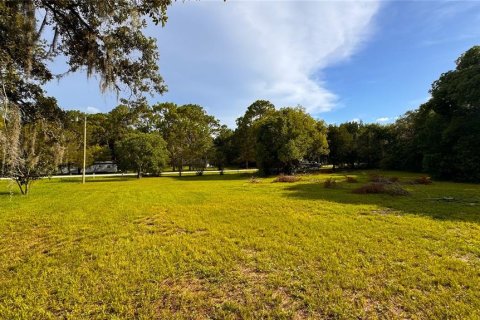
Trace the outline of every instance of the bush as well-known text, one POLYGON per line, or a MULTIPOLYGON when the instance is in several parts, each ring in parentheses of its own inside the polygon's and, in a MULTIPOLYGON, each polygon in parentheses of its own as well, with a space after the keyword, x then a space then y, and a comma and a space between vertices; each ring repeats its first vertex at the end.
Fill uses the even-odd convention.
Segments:
POLYGON ((335 188, 337 186, 337 182, 333 178, 329 178, 324 181, 324 187, 327 188, 335 188))
POLYGON ((351 183, 356 183, 358 182, 357 178, 349 176, 346 176, 346 182, 351 183))
POLYGON ((284 182, 291 183, 296 182, 301 180, 301 178, 297 176, 289 175, 282 175, 284 174, 280 175, 273 181, 276 182, 284 182))
POLYGON ((432 181, 430 177, 428 176, 423 176, 419 178, 418 178, 413 181, 414 184, 420 184, 427 185, 432 184, 432 181))
POLYGON ((394 196, 404 196, 409 194, 409 192, 403 189, 399 184, 387 183, 372 182, 361 187, 353 190, 353 193, 362 194, 388 194, 394 196))

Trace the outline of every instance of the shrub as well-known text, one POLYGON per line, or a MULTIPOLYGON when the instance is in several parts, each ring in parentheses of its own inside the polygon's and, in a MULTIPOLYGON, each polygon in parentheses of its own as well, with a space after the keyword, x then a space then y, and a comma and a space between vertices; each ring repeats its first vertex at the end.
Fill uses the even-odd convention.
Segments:
POLYGON ((273 181, 276 182, 285 182, 289 183, 296 182, 300 180, 301 180, 301 178, 297 176, 289 175, 282 175, 284 174, 280 175, 273 181))
POLYGON ((367 184, 360 187, 352 191, 353 193, 362 194, 373 194, 384 193, 385 189, 385 185, 381 183, 376 182, 372 182, 372 183, 367 184))
POLYGON ((423 176, 419 178, 418 178, 413 181, 414 184, 420 184, 427 185, 432 184, 431 178, 428 176, 423 176))
POLYGON ((372 182, 361 187, 353 190, 353 193, 362 194, 388 194, 393 196, 408 195, 408 191, 404 190, 399 184, 387 183, 372 182))
POLYGON ((335 179, 331 178, 329 178, 324 181, 324 187, 327 188, 333 188, 337 187, 337 183, 335 179))
POLYGON ((396 184, 387 185, 385 189, 386 189, 386 193, 393 196, 406 196, 410 194, 407 190, 403 189, 399 184, 395 183, 396 184))
POLYGON ((346 182, 351 183, 356 183, 358 182, 357 178, 349 176, 346 176, 346 182))
POLYGON ((377 175, 374 175, 370 176, 370 182, 386 184, 390 184, 399 182, 400 179, 397 177, 388 177, 377 175))

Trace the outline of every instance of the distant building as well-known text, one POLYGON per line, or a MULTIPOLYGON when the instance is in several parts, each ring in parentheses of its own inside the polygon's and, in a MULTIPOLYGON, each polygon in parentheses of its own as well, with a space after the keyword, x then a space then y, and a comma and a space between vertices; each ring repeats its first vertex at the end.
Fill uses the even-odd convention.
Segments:
MULTIPOLYGON (((118 168, 114 161, 96 161, 93 165, 86 167, 86 174, 101 173, 118 173, 118 168)), ((82 174, 82 169, 76 166, 62 165, 59 169, 58 173, 67 175, 70 174, 82 174)))
POLYGON ((86 172, 87 174, 98 173, 117 173, 118 171, 117 165, 112 161, 96 161, 98 162, 94 162, 94 164, 86 168, 86 172))

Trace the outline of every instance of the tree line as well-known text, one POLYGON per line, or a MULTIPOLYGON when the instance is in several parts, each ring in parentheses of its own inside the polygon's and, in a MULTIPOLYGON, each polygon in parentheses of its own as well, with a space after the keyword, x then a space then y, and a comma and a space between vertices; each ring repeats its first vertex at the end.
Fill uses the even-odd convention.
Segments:
MULTIPOLYGON (((281 173, 292 174, 305 162, 331 164, 334 170, 344 168, 380 168, 426 172, 438 178, 476 182, 480 180, 480 47, 473 47, 458 58, 456 69, 443 74, 432 85, 430 100, 416 110, 408 112, 391 124, 348 122, 337 125, 327 125, 324 121, 315 119, 301 107, 286 107, 277 109, 270 101, 257 100, 248 107, 243 115, 236 120, 236 128, 231 130, 197 104, 177 105, 173 103, 158 103, 150 106, 145 99, 130 101, 125 100, 110 112, 87 115, 87 164, 102 160, 115 160, 121 170, 134 170, 140 178, 145 173, 158 174, 168 165, 181 175, 184 167, 202 172, 209 163, 222 170, 227 166, 258 167, 264 175, 281 173)), ((54 98, 42 96, 27 108, 4 107, 1 128, 1 175, 13 177, 25 189, 32 179, 55 172, 59 165, 80 167, 83 160, 83 119, 86 115, 79 111, 64 111, 58 107, 54 98)))
POLYGON ((84 69, 88 75, 99 75, 102 90, 129 91, 132 101, 124 101, 109 113, 88 115, 87 148, 87 163, 97 160, 115 160, 123 170, 135 170, 139 177, 145 172, 156 174, 167 165, 181 172, 185 166, 201 171, 207 162, 221 168, 229 165, 256 166, 265 174, 294 173, 304 161, 329 164, 336 168, 386 168, 426 172, 436 177, 462 181, 480 181, 480 47, 475 46, 459 57, 456 68, 443 74, 432 84, 430 100, 414 111, 408 112, 393 124, 383 125, 350 122, 332 126, 309 115, 300 107, 275 108, 269 101, 255 101, 237 121, 235 130, 225 126, 199 106, 168 103, 149 105, 143 97, 147 94, 163 93, 167 89, 158 71, 158 50, 155 40, 144 33, 148 23, 165 25, 170 0, 139 1, 71 1, 32 0, 20 1, 0 0, 0 162, 0 174, 13 178, 25 194, 32 180, 54 173, 60 165, 78 167, 83 159, 82 140, 82 119, 85 115, 78 111, 64 111, 59 108, 55 99, 46 95, 42 86, 49 81, 62 78, 63 74, 54 74, 47 63, 59 56, 65 57, 68 73, 84 69))
POLYGON ((354 167, 358 166, 424 172, 438 178, 459 181, 480 182, 480 46, 474 46, 461 55, 456 61, 456 68, 443 74, 432 85, 430 92, 431 98, 417 109, 406 113, 392 124, 387 125, 369 124, 362 124, 351 122, 335 126, 329 126, 328 139, 330 152, 329 161, 332 165, 354 167))

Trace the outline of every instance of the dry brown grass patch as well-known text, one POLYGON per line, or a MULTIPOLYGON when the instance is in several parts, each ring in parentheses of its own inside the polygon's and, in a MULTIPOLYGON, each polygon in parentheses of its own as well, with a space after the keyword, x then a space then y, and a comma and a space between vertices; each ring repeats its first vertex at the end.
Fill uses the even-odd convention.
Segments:
POLYGON ((432 181, 430 177, 428 176, 423 176, 413 180, 414 185, 415 184, 420 184, 427 185, 432 184, 432 181))
POLYGON ((398 184, 392 183, 387 183, 373 182, 362 186, 362 187, 353 190, 352 192, 358 194, 388 194, 394 196, 404 196, 409 195, 409 192, 404 189, 398 184))
POLYGON ((284 174, 280 175, 273 181, 276 182, 281 182, 290 183, 297 182, 301 180, 301 177, 290 175, 282 175, 284 174))
POLYGON ((257 184, 255 183, 260 183, 261 181, 262 180, 254 176, 252 176, 251 178, 250 176, 249 183, 257 184))

